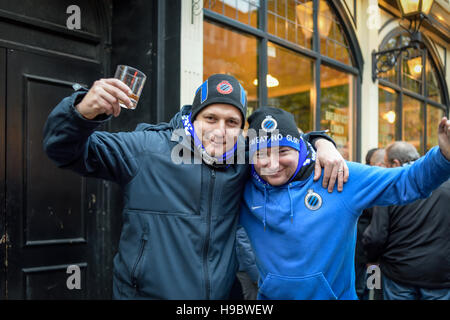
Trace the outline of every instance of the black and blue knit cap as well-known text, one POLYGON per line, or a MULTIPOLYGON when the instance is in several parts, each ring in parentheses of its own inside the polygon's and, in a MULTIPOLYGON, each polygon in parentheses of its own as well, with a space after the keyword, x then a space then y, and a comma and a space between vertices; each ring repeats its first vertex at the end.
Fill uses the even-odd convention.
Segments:
POLYGON ((273 145, 280 146, 287 146, 299 151, 301 151, 300 135, 294 118, 292 114, 282 109, 273 107, 263 107, 256 109, 248 119, 249 127, 248 135, 249 139, 250 157, 258 150, 264 148, 268 148, 273 145))
POLYGON ((200 111, 211 104, 218 103, 229 104, 237 108, 241 112, 242 118, 242 128, 244 128, 247 108, 247 97, 244 89, 237 79, 230 75, 224 74, 213 74, 197 89, 192 106, 191 121, 193 122, 200 111))

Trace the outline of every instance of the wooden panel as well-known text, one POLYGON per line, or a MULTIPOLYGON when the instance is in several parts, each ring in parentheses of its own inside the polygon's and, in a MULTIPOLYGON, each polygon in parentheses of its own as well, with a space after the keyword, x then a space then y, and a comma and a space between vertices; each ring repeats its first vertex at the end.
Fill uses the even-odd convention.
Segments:
POLYGON ((75 263, 80 269, 80 289, 68 289, 67 284, 67 280, 72 274, 67 272, 67 270, 70 265, 61 265, 32 268, 22 269, 25 285, 25 299, 49 299, 54 300, 75 299, 81 299, 86 298, 87 287, 86 286, 86 275, 87 263, 75 263))
POLYGON ((30 29, 29 26, 18 24, 14 24, 0 20, 0 38, 1 42, 16 44, 25 44, 33 48, 43 48, 50 51, 76 55, 82 57, 93 60, 98 60, 98 49, 96 45, 91 43, 74 38, 70 38, 63 34, 52 33, 48 33, 44 30, 38 28, 34 29, 30 29))
POLYGON ((66 28, 67 19, 71 15, 66 13, 67 9, 70 5, 77 5, 80 9, 81 31, 93 34, 99 36, 101 28, 98 13, 98 7, 101 6, 101 0, 41 0, 37 1, 33 0, 23 0, 19 1, 1 1, 0 6, 0 16, 7 15, 14 19, 15 15, 20 21, 29 23, 36 26, 38 25, 54 29, 58 27, 61 28, 66 28))
POLYGON ((65 97, 72 93, 71 84, 76 83, 89 85, 100 75, 100 65, 73 59, 34 54, 16 50, 7 50, 7 117, 6 126, 7 136, 6 147, 8 151, 6 159, 6 196, 8 200, 6 209, 7 231, 10 237, 10 246, 7 251, 8 257, 7 283, 8 298, 16 299, 33 298, 45 299, 55 297, 76 299, 86 296, 90 291, 68 290, 65 285, 66 276, 63 271, 53 267, 69 264, 73 261, 86 261, 92 268, 86 269, 82 275, 84 281, 95 286, 100 279, 94 270, 103 266, 97 261, 96 249, 103 244, 97 242, 97 206, 94 200, 102 198, 98 193, 102 181, 94 179, 86 179, 72 172, 60 169, 45 155, 42 145, 44 123, 52 109, 65 97))
POLYGON ((85 181, 82 177, 70 171, 62 170, 55 170, 54 165, 44 152, 42 146, 42 131, 48 115, 56 104, 65 96, 69 96, 73 91, 70 82, 66 82, 55 79, 38 77, 26 74, 23 78, 23 85, 25 89, 24 114, 26 121, 24 126, 25 132, 23 143, 25 147, 25 189, 26 197, 24 205, 25 237, 25 246, 62 243, 86 242, 85 223, 85 199, 87 199, 85 181))

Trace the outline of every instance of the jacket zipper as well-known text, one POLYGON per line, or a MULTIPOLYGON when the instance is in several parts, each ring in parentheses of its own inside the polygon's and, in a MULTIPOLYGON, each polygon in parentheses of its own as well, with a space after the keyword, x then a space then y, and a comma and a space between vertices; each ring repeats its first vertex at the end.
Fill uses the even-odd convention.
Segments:
POLYGON ((210 298, 210 281, 209 276, 208 259, 208 255, 210 236, 211 220, 211 216, 212 202, 214 193, 213 193, 215 182, 216 174, 214 168, 211 171, 210 185, 209 200, 209 204, 207 214, 207 228, 206 233, 205 244, 203 254, 203 259, 205 274, 204 273, 205 279, 206 299, 209 300, 210 298))
POLYGON ((143 233, 141 240, 140 250, 139 251, 138 258, 137 258, 133 267, 131 276, 132 282, 133 287, 137 289, 137 278, 135 272, 136 274, 137 267, 139 264, 142 258, 147 240, 147 233, 143 233))

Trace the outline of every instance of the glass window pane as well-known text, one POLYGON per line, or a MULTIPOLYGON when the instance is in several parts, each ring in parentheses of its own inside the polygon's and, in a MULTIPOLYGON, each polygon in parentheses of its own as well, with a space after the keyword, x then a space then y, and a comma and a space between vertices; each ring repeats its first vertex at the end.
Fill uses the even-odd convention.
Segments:
POLYGON ((292 113, 296 119, 297 125, 302 131, 307 132, 313 130, 313 110, 311 101, 313 86, 313 61, 301 55, 269 42, 268 51, 268 74, 267 78, 268 96, 268 104, 271 106, 279 107, 292 113))
POLYGON ((390 88, 379 86, 379 106, 378 129, 378 147, 382 148, 386 147, 390 143, 395 141, 395 128, 398 121, 396 113, 397 98, 398 96, 396 92, 390 88))
MULTIPOLYGON (((402 53, 398 60, 398 64, 391 69, 387 71, 379 73, 378 77, 400 86, 398 74, 401 69, 401 83, 402 87, 412 91, 421 95, 425 94, 430 99, 442 104, 441 96, 442 97, 440 84, 439 84, 437 71, 434 64, 426 50, 421 50, 409 48, 408 50, 402 53), (423 81, 423 73, 425 70, 425 84, 423 81), (426 57, 426 64, 424 69, 424 57, 426 57)), ((387 50, 409 45, 411 41, 410 36, 405 33, 389 39, 380 50, 387 50)), ((384 55, 379 58, 378 69, 381 70, 383 66, 383 62, 387 62, 392 59, 393 55, 384 55)))
POLYGON ((250 22, 250 26, 255 27, 253 28, 258 28, 258 21, 259 5, 259 1, 252 1, 249 8, 250 22))
POLYGON ((276 21, 276 31, 275 35, 281 38, 287 39, 286 32, 286 20, 282 18, 278 17, 276 21))
POLYGON ((249 24, 250 10, 250 5, 248 2, 244 1, 238 1, 237 10, 237 20, 245 24, 249 24))
POLYGON ((320 79, 321 83, 320 94, 321 107, 320 105, 321 121, 321 129, 330 129, 329 133, 336 143, 338 149, 346 160, 353 160, 353 114, 354 92, 354 80, 353 76, 325 66, 321 66, 320 79))
POLYGON ((297 41, 297 37, 295 24, 291 23, 288 23, 288 35, 287 40, 294 43, 297 41))
POLYGON ((256 28, 258 27, 258 15, 260 4, 260 0, 206 0, 203 5, 205 9, 211 10, 225 16, 256 28))
MULTIPOLYGON (((398 35, 398 36, 390 38, 380 50, 381 51, 394 49, 409 44, 409 38, 402 35, 398 35)), ((381 79, 386 80, 390 82, 395 84, 399 84, 398 77, 398 72, 399 68, 397 63, 394 67, 384 72, 380 72, 378 76, 381 79)), ((380 56, 380 59, 377 66, 380 71, 382 70, 391 62, 395 55, 384 55, 380 56)))
POLYGON ((276 12, 279 16, 283 16, 284 17, 286 13, 286 0, 277 0, 276 3, 276 12))
MULTIPOLYGON (((398 84, 397 75, 397 66, 394 66, 394 67, 385 72, 380 72, 378 76, 379 78, 390 82, 394 84, 398 84)), ((377 65, 379 66, 383 63, 381 62, 377 65)), ((382 60, 384 58, 383 56, 382 60)))
POLYGON ((272 34, 274 35, 276 31, 275 30, 276 16, 272 14, 269 11, 268 16, 268 24, 267 29, 268 33, 272 34))
POLYGON ((204 21, 203 64, 203 77, 205 80, 211 75, 217 73, 223 73, 233 75, 240 81, 248 96, 248 112, 251 113, 258 103, 257 93, 258 89, 257 85, 254 81, 257 77, 257 42, 256 38, 236 32, 209 22, 204 21))
POLYGON ((207 0, 209 1, 204 1, 204 9, 208 9, 220 14, 224 14, 224 5, 223 1, 207 0))
POLYGON ((403 95, 403 108, 402 112, 403 116, 402 123, 402 140, 406 141, 414 145, 419 153, 422 154, 423 149, 424 117, 421 102, 406 95, 403 95))
POLYGON ((237 14, 238 8, 237 10, 236 0, 228 0, 220 1, 220 0, 216 2, 223 2, 223 15, 224 15, 230 18, 237 20, 237 14))
POLYGON ((296 17, 296 1, 287 1, 287 17, 289 21, 295 21, 296 17))
POLYGON ((427 140, 427 151, 433 147, 434 146, 438 145, 438 136, 437 132, 438 130, 437 128, 440 121, 445 114, 444 110, 430 105, 428 105, 427 108, 427 136, 426 134, 427 140))
POLYGON ((310 49, 312 48, 313 20, 313 2, 310 0, 277 0, 275 1, 268 1, 268 32, 279 37, 310 49))
POLYGON ((411 50, 409 55, 408 59, 405 58, 406 54, 405 52, 402 65, 403 71, 403 87, 419 94, 423 93, 422 92, 422 74, 423 66, 422 51, 418 50, 411 50))
POLYGON ((275 12, 275 4, 276 0, 268 0, 267 3, 268 3, 267 5, 268 11, 273 12, 275 12))
POLYGON ((441 93, 436 71, 430 62, 430 57, 428 57, 426 65, 426 77, 427 95, 430 99, 435 101, 441 103, 441 93))
POLYGON ((295 7, 295 11, 297 28, 297 42, 298 44, 311 49, 312 47, 312 39, 314 27, 313 24, 313 1, 304 0, 302 1, 291 1, 295 7))
POLYGON ((388 40, 384 48, 386 50, 394 49, 395 48, 399 47, 398 42, 399 44, 400 38, 401 37, 393 37, 388 40))
POLYGON ((351 64, 349 49, 343 31, 342 27, 338 20, 325 0, 320 0, 319 4, 318 23, 318 27, 321 41, 320 46, 321 54, 325 55, 342 62, 346 64, 351 64))

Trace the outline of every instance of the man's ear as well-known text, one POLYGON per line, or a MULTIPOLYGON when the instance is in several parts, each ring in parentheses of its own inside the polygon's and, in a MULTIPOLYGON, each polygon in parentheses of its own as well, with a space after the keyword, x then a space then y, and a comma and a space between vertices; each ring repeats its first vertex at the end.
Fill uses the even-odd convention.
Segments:
POLYGON ((397 159, 395 159, 392 161, 393 167, 400 167, 402 166, 401 162, 397 159))

